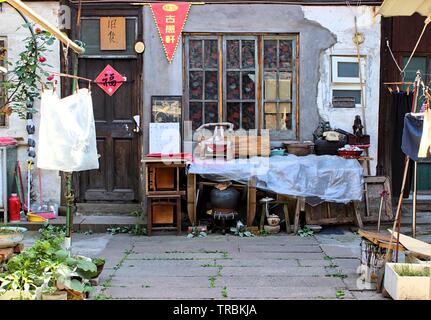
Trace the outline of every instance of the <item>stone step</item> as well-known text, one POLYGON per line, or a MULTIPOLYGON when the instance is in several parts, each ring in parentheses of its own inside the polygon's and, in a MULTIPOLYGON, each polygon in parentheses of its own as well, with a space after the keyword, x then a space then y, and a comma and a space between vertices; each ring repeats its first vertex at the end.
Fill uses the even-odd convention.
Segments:
POLYGON ((91 216, 97 215, 101 216, 114 215, 130 215, 134 212, 138 211, 142 211, 142 206, 138 203, 77 203, 77 213, 83 215, 93 215, 91 216))
MULTIPOLYGON (((86 232, 103 233, 107 232, 107 228, 116 227, 132 227, 137 224, 144 225, 144 222, 141 218, 133 216, 105 215, 106 216, 97 215, 93 216, 87 215, 78 215, 73 217, 73 228, 74 232, 86 232)), ((22 221, 18 223, 13 223, 13 226, 21 226, 26 228, 31 231, 36 231, 43 227, 47 223, 39 222, 34 222, 22 221)), ((57 226, 66 226, 66 217, 60 216, 55 219, 48 220, 50 225, 57 226)))

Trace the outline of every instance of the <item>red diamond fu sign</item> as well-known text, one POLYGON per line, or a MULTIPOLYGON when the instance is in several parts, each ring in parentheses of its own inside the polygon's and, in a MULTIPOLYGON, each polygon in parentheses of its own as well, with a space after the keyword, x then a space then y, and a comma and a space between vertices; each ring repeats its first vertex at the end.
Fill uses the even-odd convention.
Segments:
POLYGON ((110 96, 112 96, 119 88, 123 83, 125 80, 123 76, 119 73, 111 66, 108 64, 95 80, 98 86, 110 96))

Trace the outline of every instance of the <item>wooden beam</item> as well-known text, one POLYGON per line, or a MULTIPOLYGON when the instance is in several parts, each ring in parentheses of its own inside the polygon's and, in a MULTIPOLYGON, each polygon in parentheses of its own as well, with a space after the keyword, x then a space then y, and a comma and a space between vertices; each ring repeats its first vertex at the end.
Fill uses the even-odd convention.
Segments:
POLYGON ((76 53, 81 54, 85 52, 85 49, 76 44, 57 28, 36 13, 30 8, 20 0, 7 0, 5 1, 31 19, 49 32, 65 45, 65 46, 70 48, 76 52, 76 53))

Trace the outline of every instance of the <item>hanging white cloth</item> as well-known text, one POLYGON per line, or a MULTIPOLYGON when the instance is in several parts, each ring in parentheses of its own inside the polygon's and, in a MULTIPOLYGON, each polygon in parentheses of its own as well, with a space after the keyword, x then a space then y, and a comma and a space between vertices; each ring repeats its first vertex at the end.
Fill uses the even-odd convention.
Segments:
POLYGON ((96 140, 96 134, 91 94, 88 89, 79 89, 77 93, 61 99, 51 90, 44 91, 41 96, 41 112, 37 159, 37 167, 44 169, 64 171, 66 172, 90 170, 99 168, 96 140))

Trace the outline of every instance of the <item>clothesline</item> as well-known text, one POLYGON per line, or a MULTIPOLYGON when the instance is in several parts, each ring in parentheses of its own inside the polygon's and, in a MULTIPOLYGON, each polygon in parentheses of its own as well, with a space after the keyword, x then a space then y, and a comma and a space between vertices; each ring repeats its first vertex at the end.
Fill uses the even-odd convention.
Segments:
MULTIPOLYGON (((105 84, 105 82, 96 81, 94 80, 83 77, 67 74, 64 73, 52 72, 53 71, 49 72, 53 75, 59 76, 60 77, 64 77, 77 79, 85 81, 92 83, 101 84, 105 84)), ((115 81, 118 83, 126 82, 127 81, 125 77, 123 77, 123 81, 115 81)))

